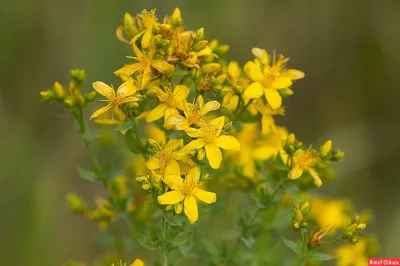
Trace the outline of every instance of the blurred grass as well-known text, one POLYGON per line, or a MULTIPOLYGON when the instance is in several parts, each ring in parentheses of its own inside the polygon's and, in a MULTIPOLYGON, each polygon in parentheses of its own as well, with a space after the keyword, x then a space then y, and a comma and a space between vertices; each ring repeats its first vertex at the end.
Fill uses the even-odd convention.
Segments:
POLYGON ((326 186, 323 191, 335 196, 350 196, 361 209, 371 207, 376 216, 374 223, 368 228, 368 232, 376 232, 380 239, 382 256, 398 257, 400 209, 398 187, 400 183, 397 156, 399 148, 398 100, 400 93, 398 86, 398 71, 400 35, 400 2, 367 0, 271 1, 254 0, 244 1, 124 1, 81 1, 20 0, 0 2, 1 41, 0 46, 0 126, 1 151, 0 158, 0 206, 1 210, 0 233, 3 239, 0 244, 0 257, 4 265, 59 265, 70 258, 91 260, 99 250, 92 240, 96 228, 91 223, 73 215, 66 207, 65 194, 73 189, 91 197, 97 190, 76 177, 75 164, 87 161, 87 154, 77 133, 73 131, 72 120, 57 106, 49 106, 39 101, 38 92, 49 87, 54 80, 67 81, 67 71, 72 68, 85 68, 89 74, 88 84, 99 79, 112 83, 117 81, 111 72, 126 62, 125 57, 131 51, 115 39, 115 28, 126 11, 134 13, 155 7, 160 18, 177 6, 181 8, 187 28, 194 29, 204 25, 207 38, 216 38, 231 46, 230 58, 242 63, 251 57, 250 49, 257 46, 276 51, 292 58, 288 66, 306 71, 306 79, 294 85, 295 96, 287 100, 287 116, 278 120, 306 142, 317 145, 323 137, 332 137, 337 146, 347 151, 347 159, 338 166, 339 176, 336 184, 326 186))

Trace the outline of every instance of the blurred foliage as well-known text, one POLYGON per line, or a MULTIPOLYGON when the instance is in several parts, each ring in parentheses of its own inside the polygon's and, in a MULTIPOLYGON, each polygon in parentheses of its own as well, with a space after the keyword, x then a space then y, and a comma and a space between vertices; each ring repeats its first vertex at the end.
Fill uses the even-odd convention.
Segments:
POLYGON ((96 195, 102 192, 100 187, 94 187, 77 178, 76 161, 83 162, 89 159, 78 135, 70 126, 73 120, 66 115, 54 120, 54 111, 37 100, 39 91, 46 89, 51 79, 65 81, 65 73, 73 67, 86 68, 89 82, 100 78, 115 84, 116 79, 109 70, 118 68, 129 48, 122 46, 117 39, 112 38, 124 12, 137 12, 144 8, 157 7, 157 13, 165 14, 178 5, 191 28, 206 27, 210 38, 218 36, 222 43, 231 43, 231 53, 241 64, 252 47, 257 46, 272 50, 279 47, 279 52, 291 56, 307 74, 307 78, 297 85, 296 97, 287 101, 288 108, 303 111, 289 113, 280 121, 307 142, 315 143, 328 137, 335 139, 335 145, 346 150, 346 160, 338 166, 338 182, 322 190, 336 196, 351 195, 359 208, 372 207, 376 217, 368 229, 378 234, 381 246, 380 256, 397 257, 399 241, 400 202, 397 190, 399 167, 395 155, 400 146, 398 139, 398 110, 396 101, 400 94, 397 83, 397 64, 399 57, 400 32, 396 29, 400 22, 400 2, 367 0, 273 1, 250 0, 246 1, 92 1, 17 0, 0 2, 1 43, 0 68, 0 136, 2 148, 0 174, 0 206, 2 213, 0 232, 4 240, 0 245, 0 257, 5 265, 59 265, 71 258, 88 261, 102 250, 91 240, 96 230, 93 224, 75 216, 67 207, 64 199, 67 192, 73 190, 82 195, 96 195), (312 96, 319 101, 309 101, 312 96))

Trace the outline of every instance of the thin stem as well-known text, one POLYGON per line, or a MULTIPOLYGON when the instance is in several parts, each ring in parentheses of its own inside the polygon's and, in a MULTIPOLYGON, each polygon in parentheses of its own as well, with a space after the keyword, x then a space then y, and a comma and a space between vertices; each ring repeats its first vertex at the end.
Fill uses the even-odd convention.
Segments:
MULTIPOLYGON (((74 113, 75 118, 77 121, 78 122, 81 135, 87 134, 88 130, 84 119, 83 116, 83 111, 80 107, 76 113, 74 113)), ((97 170, 100 169, 100 165, 99 161, 96 156, 94 152, 93 148, 90 141, 85 138, 83 138, 86 146, 92 159, 93 164, 95 169, 97 170)))
POLYGON ((164 266, 168 266, 167 250, 166 246, 167 234, 167 223, 165 219, 166 218, 163 218, 162 235, 163 244, 162 247, 162 252, 161 265, 164 266))
POLYGON ((308 242, 307 238, 306 231, 302 229, 301 231, 301 235, 303 244, 303 257, 305 257, 307 255, 308 251, 308 242))

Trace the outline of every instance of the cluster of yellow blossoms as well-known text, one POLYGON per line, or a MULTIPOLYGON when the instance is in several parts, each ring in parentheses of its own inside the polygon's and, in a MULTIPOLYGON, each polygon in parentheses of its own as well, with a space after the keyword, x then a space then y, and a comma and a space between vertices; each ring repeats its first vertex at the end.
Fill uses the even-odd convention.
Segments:
MULTIPOLYGON (((105 98, 99 101, 106 103, 89 116, 100 124, 115 125, 125 138, 129 149, 135 154, 135 179, 144 191, 152 195, 154 201, 163 212, 179 215, 183 212, 191 224, 199 220, 198 201, 209 204, 216 202, 216 194, 206 190, 204 182, 217 176, 225 183, 233 183, 249 189, 262 185, 280 182, 285 183, 292 182, 302 189, 307 190, 314 186, 320 187, 328 174, 331 162, 340 160, 344 154, 332 147, 332 141, 328 140, 319 149, 307 148, 283 127, 275 124, 274 116, 286 114, 282 99, 293 95, 292 85, 294 81, 304 78, 305 74, 299 70, 285 68, 289 59, 256 47, 251 50, 254 59, 240 66, 238 62, 223 60, 230 47, 206 39, 203 27, 195 31, 185 30, 179 8, 160 22, 153 11, 144 10, 135 17, 125 13, 123 24, 117 27, 117 38, 132 47, 133 55, 126 57, 131 60, 114 72, 120 83, 115 91, 113 86, 101 81, 94 82, 92 92, 83 96, 79 90, 87 74, 78 70, 72 72, 68 96, 63 85, 56 82, 51 89, 40 93, 43 99, 63 102, 74 114, 80 126, 81 133, 86 134, 82 109, 95 98, 96 92, 105 98)), ((137 206, 131 197, 130 189, 134 187, 124 175, 110 180, 98 175, 102 170, 96 158, 94 162, 95 173, 85 179, 98 179, 106 184, 112 197, 97 200, 95 209, 88 209, 83 201, 75 194, 69 195, 69 202, 74 210, 99 223, 104 231, 110 222, 118 216, 118 211, 113 207, 116 201, 124 201, 124 211, 132 212, 137 206)), ((300 230, 307 228, 307 216, 310 209, 308 203, 294 208, 293 228, 300 230)), ((321 238, 332 230, 332 225, 326 225, 322 230, 313 229, 308 243, 309 247, 319 246, 321 238)), ((363 229, 364 224, 358 221, 348 229, 347 238, 353 243, 357 233, 363 229)), ((133 265, 144 265, 138 259, 133 265)))

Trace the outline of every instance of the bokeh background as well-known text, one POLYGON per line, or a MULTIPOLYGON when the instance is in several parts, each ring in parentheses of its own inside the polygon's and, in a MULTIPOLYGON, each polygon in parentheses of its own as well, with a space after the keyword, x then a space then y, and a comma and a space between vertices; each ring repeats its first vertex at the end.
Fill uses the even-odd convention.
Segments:
POLYGON ((295 96, 286 101, 287 115, 279 121, 307 143, 317 145, 325 138, 332 137, 334 145, 346 151, 345 161, 336 165, 337 181, 324 187, 322 192, 335 197, 351 198, 360 210, 370 208, 376 216, 367 229, 379 237, 381 248, 379 256, 400 257, 400 219, 399 106, 400 90, 398 86, 400 51, 400 1, 346 0, 293 0, 289 1, 253 0, 144 1, 130 0, 67 0, 0 0, 0 151, 0 265, 59 266, 70 258, 89 261, 100 249, 92 240, 97 229, 94 224, 74 215, 66 206, 65 195, 70 191, 91 195, 99 189, 77 178, 76 164, 87 161, 87 153, 80 137, 74 130, 71 118, 64 115, 62 108, 40 102, 38 92, 51 86, 53 80, 68 81, 67 71, 72 68, 85 68, 89 74, 89 82, 99 79, 110 82, 115 82, 112 72, 126 62, 125 57, 131 51, 115 38, 115 30, 125 12, 137 13, 143 9, 156 7, 159 17, 170 13, 177 6, 181 9, 187 27, 193 29, 205 26, 207 39, 217 38, 231 46, 230 58, 243 63, 251 57, 250 48, 260 47, 292 57, 288 66, 306 71, 306 78, 294 85, 295 96))

